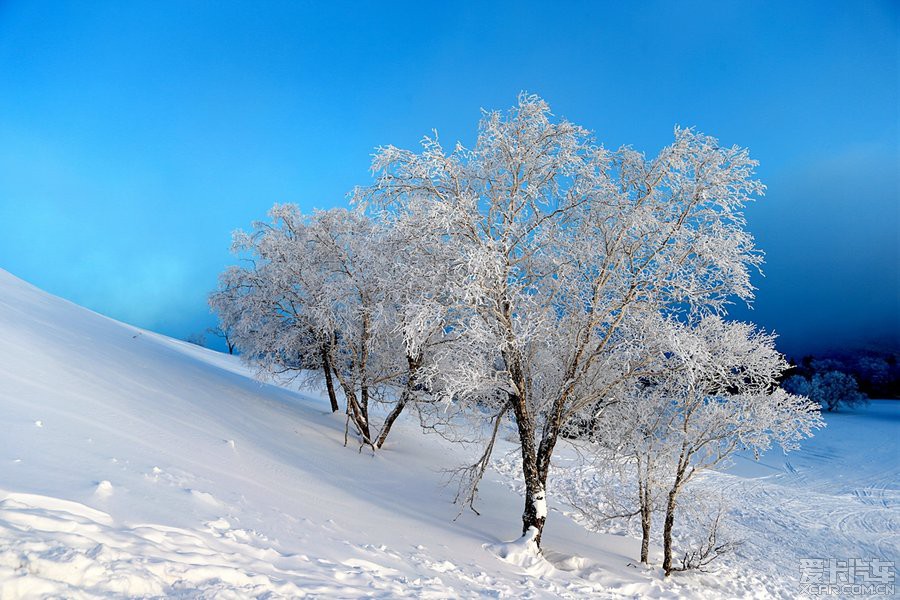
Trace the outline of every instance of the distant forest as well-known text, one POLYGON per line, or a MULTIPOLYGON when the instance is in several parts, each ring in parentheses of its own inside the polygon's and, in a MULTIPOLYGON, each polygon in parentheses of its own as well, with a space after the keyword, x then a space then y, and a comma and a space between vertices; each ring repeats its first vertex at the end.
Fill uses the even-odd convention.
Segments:
POLYGON ((785 381, 793 377, 800 376, 811 382, 817 375, 822 376, 834 372, 843 373, 855 379, 859 391, 871 399, 900 399, 900 351, 859 350, 804 356, 801 360, 790 359, 791 368, 785 372, 783 377, 785 381))

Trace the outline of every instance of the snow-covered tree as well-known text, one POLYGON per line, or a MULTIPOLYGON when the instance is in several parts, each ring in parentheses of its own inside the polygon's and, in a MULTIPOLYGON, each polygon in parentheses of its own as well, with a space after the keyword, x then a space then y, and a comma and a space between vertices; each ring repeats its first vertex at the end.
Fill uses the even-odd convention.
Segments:
POLYGON ((288 206, 275 206, 270 213, 272 223, 255 222, 251 233, 235 232, 232 251, 244 258, 245 266, 232 266, 221 275, 219 288, 210 297, 211 308, 218 314, 221 328, 230 332, 232 342, 241 352, 242 358, 259 368, 261 373, 283 376, 297 376, 309 369, 321 369, 326 379, 333 412, 339 410, 332 380, 332 373, 329 358, 333 332, 310 311, 311 297, 308 281, 314 265, 305 249, 308 233, 302 217, 295 208, 288 206))
POLYGON ((648 367, 640 332, 646 314, 701 314, 722 312, 731 298, 751 299, 749 270, 762 261, 745 226, 741 208, 764 188, 753 176, 754 163, 745 149, 721 146, 716 140, 689 129, 676 128, 674 142, 651 159, 627 147, 613 152, 595 144, 587 130, 552 115, 548 105, 538 97, 524 94, 509 113, 489 112, 483 115, 474 149, 459 145, 447 152, 435 137, 424 140, 421 154, 389 146, 379 150, 374 161, 375 184, 356 192, 356 202, 429 222, 434 244, 453 249, 445 294, 453 321, 448 327, 467 343, 446 344, 441 350, 440 392, 451 402, 472 407, 496 420, 508 412, 513 415, 521 448, 525 491, 522 531, 539 545, 547 514, 546 485, 552 457, 561 431, 576 422, 588 422, 623 383, 646 374, 648 367))
MULTIPOLYGON (((599 443, 634 465, 643 533, 641 560, 647 562, 652 510, 662 506, 665 513, 663 534, 664 570, 667 575, 674 571, 672 537, 678 503, 685 488, 697 474, 723 464, 738 450, 750 450, 757 456, 775 443, 787 452, 822 425, 818 406, 808 398, 792 395, 775 387, 779 376, 788 364, 774 346, 774 336, 757 331, 750 324, 725 321, 717 316, 709 316, 688 324, 669 319, 658 322, 652 375, 634 383, 620 401, 602 411, 593 434, 599 443)), ((698 565, 714 557, 723 546, 716 544, 717 516, 707 538, 709 547, 686 550, 683 566, 698 565)))
POLYGON ((419 373, 425 370, 425 355, 430 343, 444 334, 438 309, 429 317, 425 313, 424 289, 433 287, 429 280, 439 274, 432 261, 412 258, 418 248, 409 232, 385 219, 374 219, 358 210, 333 209, 304 217, 294 205, 276 205, 270 213, 271 223, 255 222, 251 233, 237 232, 234 244, 235 252, 249 256, 248 266, 229 268, 221 277, 220 288, 210 300, 244 357, 268 373, 297 374, 306 369, 322 369, 334 412, 338 408, 333 379, 342 390, 347 403, 348 423, 352 423, 362 442, 376 448, 384 444, 391 427, 417 387, 419 373), (373 401, 383 401, 394 406, 376 436, 368 412, 373 401), (407 317, 413 297, 418 307, 413 320, 407 317))

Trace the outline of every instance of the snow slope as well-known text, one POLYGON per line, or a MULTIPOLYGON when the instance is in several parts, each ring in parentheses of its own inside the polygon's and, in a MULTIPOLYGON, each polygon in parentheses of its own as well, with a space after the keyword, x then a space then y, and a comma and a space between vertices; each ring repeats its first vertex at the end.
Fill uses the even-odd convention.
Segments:
POLYGON ((51 296, 0 270, 0 544, 0 598, 48 595, 69 597, 126 596, 242 597, 446 597, 455 595, 501 597, 609 595, 630 578, 623 573, 635 547, 614 537, 592 535, 564 517, 553 522, 546 542, 559 552, 592 556, 606 566, 588 579, 544 566, 532 572, 500 560, 488 547, 517 538, 520 500, 504 486, 488 480, 482 488, 482 516, 457 513, 444 471, 465 461, 459 450, 420 432, 414 422, 401 423, 387 449, 376 456, 343 446, 343 419, 328 412, 326 401, 255 381, 230 357, 122 324, 51 296))
POLYGON ((738 554, 749 557, 765 557, 772 565, 773 572, 788 580, 797 578, 797 566, 801 558, 878 559, 895 562, 895 581, 900 580, 900 500, 900 401, 874 400, 866 407, 846 412, 826 413, 827 427, 802 445, 802 450, 785 455, 779 451, 771 451, 757 462, 746 456, 740 458, 727 474, 714 474, 711 483, 740 501, 735 508, 733 518, 736 534, 746 542, 738 554))
MULTIPOLYGON (((747 497, 740 523, 751 541, 745 547, 751 559, 769 551, 766 538, 800 539, 798 549, 781 551, 775 564, 747 567, 733 561, 717 576, 685 575, 662 581, 658 570, 634 567, 638 540, 619 534, 589 532, 552 502, 544 543, 548 560, 522 560, 521 547, 504 542, 518 538, 520 505, 514 469, 503 467, 512 444, 499 444, 497 468, 480 487, 479 515, 458 512, 445 472, 469 459, 464 450, 421 432, 414 418, 401 419, 385 450, 376 455, 343 447, 343 420, 319 397, 256 382, 236 359, 110 320, 43 292, 0 270, 0 573, 0 597, 188 597, 192 598, 395 597, 747 597, 796 596, 794 553, 804 554, 803 540, 821 541, 819 554, 843 556, 845 543, 869 559, 874 551, 897 558, 897 441, 866 445, 846 461, 856 468, 873 448, 881 457, 877 466, 856 470, 834 491, 833 459, 826 441, 782 464, 773 460, 718 476, 747 497), (814 527, 817 533, 789 533, 791 527, 814 527), (836 526, 820 524, 825 517, 841 520, 836 526)), ((563 454, 557 481, 567 481, 566 459, 563 454)), ((895 419, 877 432, 897 433, 895 419)))

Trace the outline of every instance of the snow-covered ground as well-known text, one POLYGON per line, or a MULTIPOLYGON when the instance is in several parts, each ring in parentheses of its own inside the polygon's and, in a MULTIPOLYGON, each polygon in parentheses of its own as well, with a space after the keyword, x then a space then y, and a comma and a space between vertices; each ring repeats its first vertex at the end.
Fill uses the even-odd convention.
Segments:
POLYGON ((739 550, 738 557, 764 557, 784 580, 796 580, 800 558, 877 559, 895 562, 895 581, 900 582, 896 568, 900 563, 900 401, 874 400, 866 409, 826 414, 827 428, 805 443, 800 451, 791 453, 771 452, 757 461, 743 456, 727 474, 715 474, 714 483, 735 499, 734 528, 746 547, 739 550))
MULTIPOLYGON (((900 439, 900 401, 874 400, 865 408, 826 414, 827 427, 789 455, 776 448, 756 460, 752 455, 740 455, 725 472, 708 472, 697 484, 702 495, 721 497, 728 512, 722 537, 737 543, 735 550, 711 565, 714 573, 690 575, 690 586, 724 586, 723 598, 735 594, 732 579, 743 573, 750 577, 743 593, 769 597, 796 598, 802 596, 799 585, 801 559, 822 559, 841 562, 851 559, 893 561, 894 582, 900 581, 900 439)), ((589 470, 574 452, 562 453, 552 482, 557 495, 575 496, 588 485, 589 470)), ((576 510, 561 505, 561 512, 602 532, 639 535, 639 522, 625 523, 620 520, 598 524, 589 522, 576 510)), ((513 475, 521 462, 513 452, 494 462, 496 468, 513 475)), ((654 554, 657 565, 663 559, 659 547, 654 554)), ((519 489, 521 485, 510 479, 511 488, 519 489)))
MULTIPOLYGON (((858 414, 828 416, 829 428, 790 457, 767 455, 759 464, 741 461, 730 471, 707 479, 741 497, 735 526, 746 542, 715 576, 692 574, 661 580, 658 570, 634 567, 639 542, 630 536, 588 531, 553 500, 544 541, 548 561, 522 561, 516 545, 520 508, 514 469, 504 468, 509 442, 498 449, 497 467, 480 487, 479 515, 458 512, 445 472, 470 458, 460 448, 422 433, 414 419, 403 420, 379 455, 343 446, 343 419, 330 413, 323 398, 256 382, 236 359, 122 324, 51 296, 0 270, 0 598, 37 597, 367 597, 797 597, 797 559, 812 556, 898 559, 900 522, 897 432, 900 404, 881 402, 858 414)), ((566 453, 562 453, 558 481, 566 481, 566 453)))

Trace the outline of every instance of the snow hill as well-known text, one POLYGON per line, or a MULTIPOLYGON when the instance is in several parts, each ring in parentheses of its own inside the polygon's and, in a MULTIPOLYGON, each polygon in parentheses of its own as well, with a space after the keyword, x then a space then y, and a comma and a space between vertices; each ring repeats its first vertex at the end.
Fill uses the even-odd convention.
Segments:
MULTIPOLYGON (((797 596, 794 555, 845 556, 848 547, 865 559, 875 553, 897 559, 899 526, 896 427, 900 413, 889 406, 887 419, 874 419, 861 441, 870 454, 845 482, 832 472, 829 457, 812 452, 738 468, 716 480, 747 496, 740 522, 750 540, 748 555, 771 552, 766 537, 795 546, 775 564, 740 568, 730 561, 718 575, 683 575, 662 582, 658 569, 635 568, 638 540, 622 534, 589 532, 558 505, 551 511, 545 536, 546 560, 520 561, 516 544, 520 506, 511 444, 503 442, 496 468, 481 486, 480 515, 458 512, 445 472, 469 459, 465 450, 423 433, 408 415, 379 455, 343 446, 343 418, 331 414, 323 398, 257 382, 236 359, 111 320, 43 292, 0 269, 0 579, 0 598, 187 597, 225 598, 366 597, 734 597, 797 596), (882 460, 869 467, 872 451, 882 460), (812 535, 802 529, 817 524, 812 535), (819 546, 803 548, 806 539, 819 546)), ((558 485, 574 484, 561 468, 558 485)))

